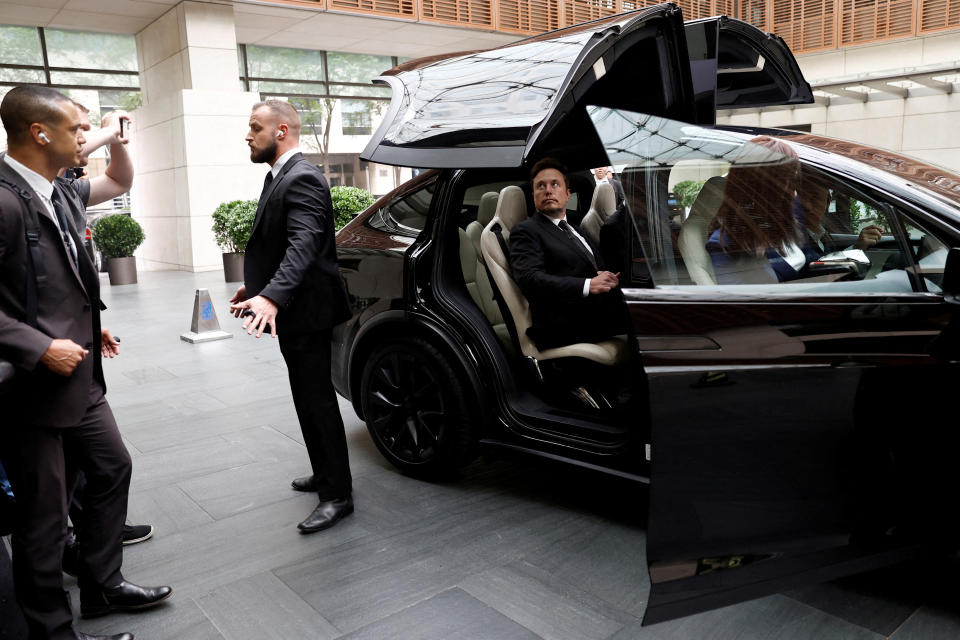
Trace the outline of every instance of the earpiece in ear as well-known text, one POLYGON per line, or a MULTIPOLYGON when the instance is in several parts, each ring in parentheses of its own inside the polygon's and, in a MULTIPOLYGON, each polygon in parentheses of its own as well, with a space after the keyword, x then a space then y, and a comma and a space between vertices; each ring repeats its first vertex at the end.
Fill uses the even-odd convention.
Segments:
POLYGON ((38 138, 49 144, 50 143, 50 139, 48 137, 45 133, 41 131, 38 135, 38 138))
POLYGON ((277 131, 275 135, 278 138, 282 136, 282 131, 277 131))

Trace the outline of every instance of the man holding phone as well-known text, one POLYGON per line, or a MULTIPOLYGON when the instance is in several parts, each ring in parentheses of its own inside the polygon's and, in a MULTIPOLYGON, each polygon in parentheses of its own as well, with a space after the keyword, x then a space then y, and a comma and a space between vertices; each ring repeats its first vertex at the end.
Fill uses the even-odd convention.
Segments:
POLYGON ((288 368, 292 394, 312 469, 312 475, 293 480, 294 490, 318 493, 319 505, 298 527, 303 534, 328 529, 353 511, 352 486, 344 427, 331 377, 331 347, 332 327, 350 317, 347 295, 337 264, 330 190, 319 168, 303 157, 298 148, 301 121, 298 112, 286 101, 270 100, 256 105, 250 117, 247 137, 251 161, 272 166, 266 177, 251 235, 245 251, 244 283, 229 302, 236 317, 252 312, 242 325, 248 334, 279 336, 280 349, 288 368))

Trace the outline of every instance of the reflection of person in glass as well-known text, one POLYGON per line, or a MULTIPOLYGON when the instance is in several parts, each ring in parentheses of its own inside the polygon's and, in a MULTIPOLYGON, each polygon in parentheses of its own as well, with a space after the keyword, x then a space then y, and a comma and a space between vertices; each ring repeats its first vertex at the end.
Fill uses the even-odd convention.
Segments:
POLYGON ((800 179, 800 164, 796 152, 786 143, 767 136, 761 136, 751 140, 749 144, 761 146, 772 151, 767 162, 735 164, 730 170, 725 182, 723 199, 713 223, 714 229, 708 239, 706 247, 710 254, 716 276, 717 283, 744 284, 776 283, 785 278, 777 273, 788 267, 797 273, 808 260, 801 247, 802 237, 794 213, 793 205, 800 179))
POLYGON ((833 241, 823 223, 831 200, 830 190, 824 180, 809 170, 803 170, 797 200, 801 210, 798 217, 802 220, 807 233, 804 247, 805 251, 818 257, 830 252, 850 248, 866 250, 877 244, 882 237, 883 229, 877 225, 869 224, 860 231, 857 240, 849 247, 843 246, 833 241))

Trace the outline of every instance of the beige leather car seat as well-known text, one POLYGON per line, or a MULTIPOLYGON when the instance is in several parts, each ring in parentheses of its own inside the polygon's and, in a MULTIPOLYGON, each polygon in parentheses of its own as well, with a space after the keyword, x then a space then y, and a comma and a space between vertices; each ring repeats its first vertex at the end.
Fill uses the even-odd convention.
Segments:
POLYGON ((696 285, 712 285, 717 283, 711 258, 706 248, 710 226, 723 201, 725 178, 721 176, 714 176, 707 180, 694 202, 688 217, 682 224, 678 239, 678 247, 690 277, 696 285))
POLYGON ((480 238, 483 230, 495 215, 499 194, 495 191, 491 191, 483 194, 479 204, 476 220, 469 223, 466 228, 466 232, 474 246, 478 258, 482 263, 483 258, 480 245, 480 238))
POLYGON ((567 357, 581 357, 606 365, 614 365, 627 353, 625 340, 612 339, 596 343, 577 343, 541 351, 526 334, 532 319, 528 302, 512 278, 509 260, 502 250, 494 227, 499 225, 504 242, 509 246, 510 232, 514 226, 527 218, 526 201, 523 191, 518 186, 507 186, 500 193, 495 216, 481 233, 481 250, 495 285, 500 293, 511 315, 522 355, 533 362, 535 370, 539 373, 538 361, 567 357))
POLYGON ((616 196, 612 185, 608 183, 599 183, 594 189, 590 207, 580 225, 581 230, 588 236, 595 246, 599 246, 600 240, 600 229, 606 221, 616 210, 616 196))
POLYGON ((499 306, 494 298, 493 289, 490 283, 486 268, 470 237, 464 229, 458 229, 459 237, 459 249, 462 271, 467 289, 476 306, 481 310, 496 334, 501 344, 511 355, 514 351, 513 344, 507 327, 502 317, 499 306))

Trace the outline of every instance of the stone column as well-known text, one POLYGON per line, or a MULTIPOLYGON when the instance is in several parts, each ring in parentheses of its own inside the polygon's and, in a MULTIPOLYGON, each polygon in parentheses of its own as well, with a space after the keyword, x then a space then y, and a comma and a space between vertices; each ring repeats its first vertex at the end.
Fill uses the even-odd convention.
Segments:
POLYGON ((181 2, 136 35, 143 104, 134 114, 133 153, 136 172, 132 205, 133 215, 144 227, 147 240, 138 252, 139 263, 143 269, 198 271, 222 269, 221 252, 213 240, 211 214, 220 202, 258 197, 266 165, 252 165, 244 138, 251 107, 259 98, 258 94, 243 92, 239 78, 238 56, 232 5, 187 1, 181 2))

